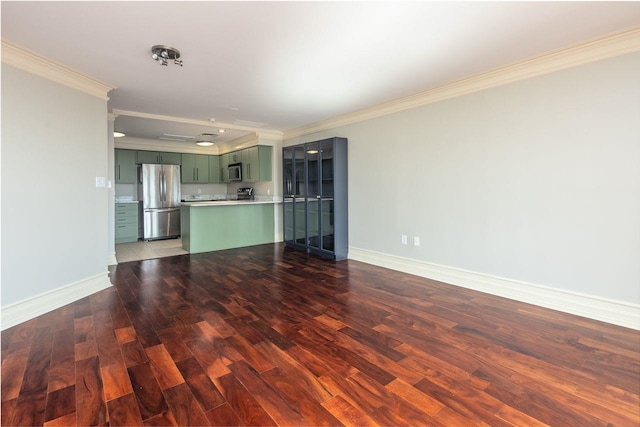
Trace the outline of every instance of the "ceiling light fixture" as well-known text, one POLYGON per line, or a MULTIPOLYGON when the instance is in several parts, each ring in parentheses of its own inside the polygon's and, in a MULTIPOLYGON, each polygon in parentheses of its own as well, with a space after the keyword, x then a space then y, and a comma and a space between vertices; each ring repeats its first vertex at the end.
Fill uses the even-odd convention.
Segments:
POLYGON ((183 66, 183 62, 179 59, 180 57, 180 52, 176 49, 168 46, 160 45, 156 45, 151 48, 152 53, 152 57, 154 60, 159 62, 161 66, 167 66, 169 60, 173 60, 175 65, 183 66))
POLYGON ((214 145, 214 142, 211 140, 218 135, 214 134, 208 133, 204 133, 200 135, 199 135, 196 140, 196 144, 200 146, 207 147, 214 145))
POLYGON ((113 134, 114 138, 118 138, 126 136, 125 135, 125 133, 120 132, 116 131, 115 130, 113 134))

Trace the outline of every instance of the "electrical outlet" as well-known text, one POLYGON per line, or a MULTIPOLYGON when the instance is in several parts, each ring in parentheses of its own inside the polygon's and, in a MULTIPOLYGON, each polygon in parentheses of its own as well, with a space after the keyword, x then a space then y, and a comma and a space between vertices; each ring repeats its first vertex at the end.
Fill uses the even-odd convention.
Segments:
POLYGON ((420 238, 418 237, 414 237, 414 246, 420 246, 420 238))
POLYGON ((202 190, 198 188, 197 190, 197 194, 201 194, 202 190))
POLYGON ((407 235, 401 235, 401 243, 404 245, 408 244, 407 243, 407 235))

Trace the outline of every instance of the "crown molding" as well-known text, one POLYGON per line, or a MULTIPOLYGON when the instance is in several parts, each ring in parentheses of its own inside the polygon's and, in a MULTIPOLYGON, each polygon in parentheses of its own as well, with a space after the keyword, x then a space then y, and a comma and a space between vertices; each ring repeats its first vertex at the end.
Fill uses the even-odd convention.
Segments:
POLYGON ((219 154, 219 150, 218 143, 210 147, 201 147, 196 145, 195 142, 187 142, 189 143, 167 141, 130 137, 125 136, 125 137, 114 139, 114 148, 121 149, 152 151, 199 154, 215 155, 219 154))
POLYGON ((2 39, 1 50, 1 61, 6 64, 57 83, 80 91, 104 100, 109 100, 108 92, 116 88, 114 86, 107 84, 72 69, 64 65, 45 58, 33 52, 27 50, 9 41, 2 39))
POLYGON ((401 98, 343 115, 285 131, 283 137, 288 139, 326 130, 398 112, 499 86, 526 79, 570 68, 640 51, 640 25, 613 34, 572 45, 534 58, 498 68, 401 98))
POLYGON ((258 145, 259 141, 259 136, 255 133, 250 133, 248 134, 230 141, 225 142, 220 144, 219 150, 220 154, 224 154, 235 151, 245 148, 253 146, 258 145))
POLYGON ((281 131, 269 130, 258 128, 238 125, 229 123, 215 122, 170 116, 148 113, 125 110, 113 109, 112 113, 117 115, 151 119, 165 121, 203 126, 214 128, 224 128, 251 132, 271 138, 282 139, 283 134, 281 131))

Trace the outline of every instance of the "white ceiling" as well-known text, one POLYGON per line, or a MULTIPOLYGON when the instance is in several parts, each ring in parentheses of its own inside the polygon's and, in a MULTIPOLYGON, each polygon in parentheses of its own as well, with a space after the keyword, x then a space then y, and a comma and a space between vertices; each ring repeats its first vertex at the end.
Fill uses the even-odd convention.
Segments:
MULTIPOLYGON (((269 2, 149 2, 57 2, 2 2, 2 38, 118 88, 110 92, 109 108, 204 121, 214 118, 220 126, 245 121, 263 123, 259 128, 284 131, 379 104, 602 35, 640 24, 640 2, 269 2), (185 66, 162 67, 151 58, 150 46, 160 43, 180 49, 185 66)), ((148 119, 120 116, 115 125, 132 136, 154 138, 164 133, 193 135, 218 129, 148 119)), ((233 130, 217 138, 221 143, 245 134, 246 130, 233 130)))

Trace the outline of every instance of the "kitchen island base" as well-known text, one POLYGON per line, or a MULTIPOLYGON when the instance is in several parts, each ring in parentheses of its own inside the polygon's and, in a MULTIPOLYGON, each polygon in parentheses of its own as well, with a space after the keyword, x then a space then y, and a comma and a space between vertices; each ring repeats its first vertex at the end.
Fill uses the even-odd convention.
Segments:
POLYGON ((274 203, 254 203, 249 202, 233 204, 182 204, 182 248, 190 253, 198 253, 264 244, 275 242, 274 231, 274 203))

